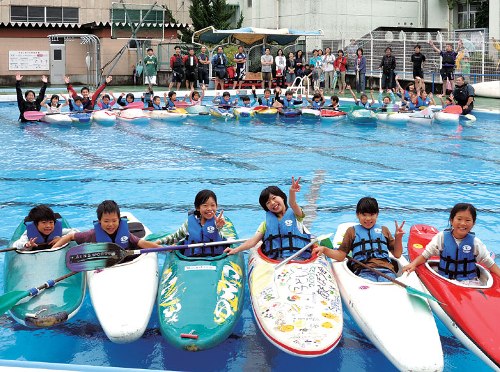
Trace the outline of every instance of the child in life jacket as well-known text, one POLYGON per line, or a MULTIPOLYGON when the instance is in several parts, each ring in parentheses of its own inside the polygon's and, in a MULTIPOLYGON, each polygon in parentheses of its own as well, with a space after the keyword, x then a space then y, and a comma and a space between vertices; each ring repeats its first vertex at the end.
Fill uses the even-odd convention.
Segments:
POLYGON ((370 109, 375 103, 374 99, 372 98, 371 104, 368 100, 368 96, 366 94, 362 94, 360 95, 360 99, 358 100, 350 85, 347 85, 346 90, 347 88, 350 92, 353 98, 356 105, 366 109, 370 109))
MULTIPOLYGON (((395 220, 395 234, 394 239, 387 227, 383 226, 377 224, 379 209, 376 199, 369 197, 363 197, 357 202, 356 214, 360 224, 349 227, 346 231, 342 242, 338 249, 333 250, 323 247, 318 247, 313 250, 314 253, 327 255, 329 257, 338 261, 343 261, 352 250, 352 257, 368 266, 393 278, 397 278, 389 254, 390 251, 397 259, 401 256, 403 248, 402 246, 403 228, 405 221, 400 225, 395 220)), ((389 280, 360 265, 355 264, 351 267, 355 274, 365 279, 377 282, 387 282, 389 280)))
POLYGON ((186 94, 184 100, 185 102, 189 100, 192 106, 193 105, 201 105, 204 97, 206 88, 204 87, 202 87, 202 92, 200 96, 200 93, 192 88, 190 94, 186 94))
POLYGON ((173 110, 176 109, 176 101, 177 103, 176 92, 174 91, 170 91, 167 96, 167 93, 164 93, 165 109, 169 110, 173 110))
POLYGON ((131 103, 135 101, 135 98, 134 94, 130 93, 128 93, 125 95, 125 93, 123 93, 122 92, 117 101, 117 104, 123 107, 125 107, 129 105, 131 103), (125 96, 125 100, 123 100, 123 97, 125 96))
POLYGON ((271 89, 268 88, 264 89, 264 96, 262 97, 257 97, 256 90, 256 88, 253 84, 252 89, 252 94, 254 98, 254 100, 257 100, 259 105, 262 106, 272 107, 275 101, 275 100, 271 95, 271 89))
POLYGON ((317 110, 321 110, 325 102, 325 100, 322 93, 322 90, 319 90, 315 92, 312 98, 313 99, 309 99, 306 93, 306 99, 309 103, 312 109, 317 110))
POLYGON ((97 103, 98 107, 102 110, 112 109, 115 104, 117 103, 115 97, 112 92, 110 92, 106 94, 102 94, 101 98, 97 103), (111 102, 111 98, 112 96, 113 100, 111 102))
POLYGON ((142 248, 150 248, 159 247, 158 244, 141 239, 129 232, 128 222, 126 218, 121 218, 119 207, 115 201, 111 200, 104 200, 97 208, 97 215, 98 221, 94 221, 94 228, 83 232, 72 232, 62 237, 54 246, 54 248, 62 246, 74 240, 77 244, 90 243, 114 243, 126 250, 142 248))
MULTIPOLYGON (((267 257, 277 260, 281 260, 291 255, 305 246, 311 241, 311 237, 303 223, 305 215, 302 209, 296 202, 296 193, 300 191, 300 176, 296 181, 293 176, 289 192, 289 199, 279 187, 275 186, 266 187, 261 193, 259 199, 259 203, 266 212, 265 220, 259 226, 254 236, 236 248, 226 248, 225 252, 230 255, 252 248, 262 241, 262 251, 267 257), (289 206, 287 202, 289 200, 289 206)), ((311 258, 311 250, 305 250, 296 260, 304 260, 311 258)))
POLYGON ((387 89, 387 91, 388 95, 383 96, 384 89, 380 89, 378 98, 379 108, 381 112, 387 112, 398 111, 398 108, 395 108, 395 103, 396 103, 394 94, 392 90, 391 89, 387 89))
POLYGON ((222 108, 228 108, 232 106, 237 105, 238 102, 238 98, 235 98, 232 102, 231 100, 231 96, 229 92, 228 91, 224 91, 221 98, 219 92, 217 92, 212 102, 222 108))
MULTIPOLYGON (((195 209, 194 212, 189 212, 187 220, 179 227, 177 231, 157 240, 156 243, 170 245, 183 241, 187 244, 222 241, 227 240, 222 231, 222 229, 226 223, 223 214, 223 210, 220 211, 219 215, 216 214, 218 206, 217 201, 217 197, 213 191, 207 189, 199 191, 195 197, 194 204, 195 209)), ((209 247, 201 247, 181 250, 181 253, 187 256, 216 256, 222 254, 224 248, 221 246, 211 246, 209 247)))
POLYGON ((71 112, 84 112, 85 110, 85 108, 83 102, 83 98, 79 96, 74 97, 68 98, 69 104, 69 108, 71 112))
POLYGON ((440 255, 438 273, 446 278, 459 281, 463 284, 476 285, 480 285, 481 283, 478 278, 476 264, 481 263, 500 279, 500 269, 497 265, 482 241, 474 235, 471 231, 475 224, 477 214, 476 209, 472 204, 466 203, 458 203, 452 208, 449 218, 450 228, 436 234, 427 245, 421 255, 402 269, 410 274, 418 266, 426 262, 430 257, 440 255))
POLYGON ((50 248, 53 245, 64 235, 79 230, 62 227, 62 221, 60 215, 56 213, 49 207, 42 204, 32 208, 25 219, 26 230, 17 241, 15 241, 12 246, 20 250, 37 250, 50 248))
MULTIPOLYGON (((65 98, 65 103, 62 104, 58 102, 60 101, 59 96, 59 95, 53 94, 50 98, 50 100, 48 104, 47 101, 49 100, 49 96, 46 97, 46 101, 45 99, 42 104, 46 109, 48 113, 61 113, 61 109, 65 106, 69 105, 69 100, 65 98)), ((63 94, 61 96, 64 98, 63 94)))

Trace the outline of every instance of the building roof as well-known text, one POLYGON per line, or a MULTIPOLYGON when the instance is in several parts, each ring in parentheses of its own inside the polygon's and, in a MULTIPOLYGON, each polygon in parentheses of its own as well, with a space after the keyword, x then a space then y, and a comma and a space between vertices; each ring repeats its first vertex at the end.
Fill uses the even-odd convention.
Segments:
MULTIPOLYGON (((12 27, 13 28, 52 28, 75 29, 100 28, 106 28, 111 27, 111 22, 95 22, 82 24, 74 23, 60 23, 38 22, 0 22, 0 28, 12 27)), ((168 28, 181 29, 190 27, 190 24, 174 23, 165 23, 163 27, 168 28)), ((162 23, 144 22, 141 27, 146 28, 158 28, 162 26, 162 23)), ((112 26, 122 27, 130 27, 130 24, 126 22, 114 22, 112 26)), ((140 23, 133 23, 133 27, 137 27, 140 23)))

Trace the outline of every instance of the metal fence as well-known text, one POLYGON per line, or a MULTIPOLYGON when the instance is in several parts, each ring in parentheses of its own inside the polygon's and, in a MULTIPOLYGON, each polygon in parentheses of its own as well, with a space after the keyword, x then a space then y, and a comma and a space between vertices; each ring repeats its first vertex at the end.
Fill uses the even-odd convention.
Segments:
MULTIPOLYGON (((444 50, 447 43, 451 44, 458 53, 455 73, 462 75, 472 83, 495 80, 500 80, 500 42, 488 39, 487 30, 483 29, 469 29, 467 30, 458 30, 451 32, 414 32, 374 31, 357 40, 351 47, 354 51, 358 47, 363 48, 364 55, 367 59, 367 76, 379 76, 378 67, 385 52, 385 47, 391 47, 392 53, 396 58, 397 63, 396 72, 402 79, 412 79, 413 67, 411 61, 411 56, 414 52, 414 48, 417 44, 421 46, 421 53, 425 55, 424 76, 425 80, 432 83, 442 83, 439 72, 441 65, 441 57, 428 43, 431 39, 439 50, 444 50), (457 50, 460 38, 463 43, 463 48, 457 50)), ((342 39, 323 41, 322 47, 330 46, 333 50, 342 49, 347 50, 351 44, 348 40, 342 39)))

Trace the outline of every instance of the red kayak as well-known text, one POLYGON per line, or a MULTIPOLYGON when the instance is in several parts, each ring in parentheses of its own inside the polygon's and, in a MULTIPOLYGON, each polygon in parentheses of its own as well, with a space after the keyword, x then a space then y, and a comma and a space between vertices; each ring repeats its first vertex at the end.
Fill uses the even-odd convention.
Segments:
MULTIPOLYGON (((432 257, 427 263, 419 266, 416 270, 418 276, 427 289, 443 306, 433 301, 429 301, 433 311, 456 337, 470 350, 496 371, 500 368, 500 333, 497 328, 498 324, 500 307, 500 280, 481 265, 477 265, 479 272, 480 285, 472 286, 463 285, 455 281, 448 280, 437 273, 437 265, 440 257, 432 257)), ((408 244, 408 252, 411 262, 420 255, 438 230, 432 226, 421 224, 411 226, 408 244)))

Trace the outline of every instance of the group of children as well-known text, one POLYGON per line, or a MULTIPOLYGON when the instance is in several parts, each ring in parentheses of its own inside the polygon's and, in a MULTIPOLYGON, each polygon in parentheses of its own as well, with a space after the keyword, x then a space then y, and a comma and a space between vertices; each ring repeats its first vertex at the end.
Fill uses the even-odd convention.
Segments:
MULTIPOLYGON (((127 219, 121 217, 119 206, 113 200, 105 200, 97 207, 97 219, 92 230, 81 232, 71 229, 63 229, 58 215, 45 205, 39 205, 31 210, 25 220, 27 230, 13 246, 20 250, 58 248, 71 241, 81 244, 85 243, 108 242, 117 244, 123 249, 129 249, 157 247, 161 244, 216 242, 227 240, 222 230, 226 222, 222 210, 218 212, 217 196, 210 190, 202 190, 195 196, 193 212, 189 212, 187 219, 176 232, 155 241, 140 239, 128 231, 127 219)), ((199 257, 226 254, 231 255, 257 246, 270 259, 279 261, 289 257, 309 244, 311 236, 304 224, 305 214, 297 202, 296 194, 301 191, 300 178, 292 178, 288 196, 277 186, 266 187, 259 196, 259 203, 265 212, 264 220, 260 223, 254 236, 235 248, 220 246, 207 248, 199 247, 182 250, 183 255, 199 257)), ((331 249, 317 244, 298 255, 297 260, 308 260, 322 254, 341 262, 349 255, 372 269, 357 265, 351 267, 355 274, 372 281, 388 281, 384 276, 378 275, 377 271, 392 278, 396 277, 390 254, 397 258, 403 254, 404 221, 399 225, 396 220, 394 238, 389 229, 378 224, 379 210, 377 200, 371 197, 363 197, 357 202, 356 215, 359 223, 347 229, 339 249, 331 249)), ((475 284, 478 279, 474 264, 482 263, 494 274, 500 277, 500 271, 484 245, 471 231, 476 221, 476 210, 472 204, 460 203, 452 208, 449 219, 451 228, 437 234, 428 245, 423 254, 404 268, 403 272, 411 272, 433 255, 440 255, 439 273, 447 278, 475 284)))

